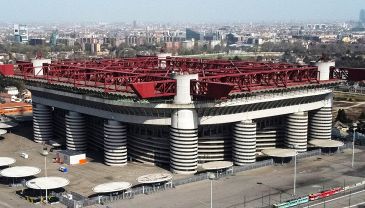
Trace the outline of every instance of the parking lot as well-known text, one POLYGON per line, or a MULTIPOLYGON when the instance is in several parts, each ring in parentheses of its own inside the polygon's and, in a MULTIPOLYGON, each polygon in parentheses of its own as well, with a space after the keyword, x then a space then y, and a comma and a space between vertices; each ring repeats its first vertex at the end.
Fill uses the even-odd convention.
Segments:
MULTIPOLYGON (((260 207, 286 200, 292 197, 293 179, 293 164, 285 164, 256 169, 239 173, 235 175, 213 181, 213 196, 215 207, 260 207)), ((298 161, 297 180, 297 195, 304 195, 325 189, 358 182, 362 180, 365 173, 365 154, 361 149, 356 149, 356 170, 350 168, 352 151, 348 149, 335 155, 321 155, 298 161)), ((47 156, 47 168, 48 176, 61 176, 70 180, 70 184, 65 188, 67 192, 75 192, 87 197, 93 194, 92 189, 95 185, 112 181, 125 181, 135 184, 138 176, 150 173, 163 172, 169 171, 158 167, 137 163, 130 163, 125 167, 111 167, 104 165, 99 157, 95 159, 89 158, 88 164, 68 167, 69 173, 63 173, 57 170, 61 165, 51 161, 55 156, 55 151, 47 156)), ((173 189, 148 195, 137 195, 134 199, 117 201, 107 206, 114 207, 208 207, 210 202, 210 181, 201 181, 195 183, 179 186, 173 189)), ((41 155, 42 145, 31 141, 32 133, 31 125, 20 126, 11 133, 5 135, 0 142, 0 156, 14 157, 18 161, 13 165, 26 165, 39 167, 43 171, 36 176, 44 176, 44 156, 41 155), (24 152, 29 154, 29 159, 24 159, 19 156, 24 152)), ((0 207, 33 207, 27 200, 20 200, 14 192, 20 188, 10 188, 6 182, 0 185, 0 207)), ((181 175, 174 175, 175 179, 187 176, 181 175)), ((102 205, 94 205, 94 207, 102 207, 102 205)), ((65 207, 60 204, 55 207, 65 207)))
MULTIPOLYGON (((293 198, 293 164, 270 166, 239 173, 233 176, 213 181, 213 207, 227 208, 240 207, 267 207, 271 204, 293 198)), ((309 158, 298 161, 296 191, 296 196, 303 196, 323 190, 348 184, 353 184, 358 182, 364 180, 365 168, 365 153, 357 148, 355 156, 356 161, 355 165, 355 169, 351 169, 351 149, 348 149, 343 152, 335 155, 322 155, 309 158)), ((110 207, 141 207, 160 208, 169 207, 178 208, 191 207, 202 208, 210 206, 210 181, 206 180, 181 186, 171 190, 154 194, 137 196, 133 200, 117 201, 108 205, 110 207)), ((93 207, 106 207, 98 205, 93 207)))
MULTIPOLYGON (((88 158, 88 163, 83 165, 69 166, 65 165, 68 169, 68 173, 63 173, 58 170, 61 164, 53 163, 53 160, 56 156, 56 152, 50 152, 47 158, 47 168, 48 176, 57 176, 64 177, 70 180, 70 184, 65 189, 69 192, 75 192, 84 196, 87 197, 93 194, 92 188, 97 185, 102 183, 114 181, 124 181, 136 184, 136 180, 139 176, 151 173, 168 172, 167 170, 155 166, 138 163, 130 163, 126 166, 122 167, 113 167, 107 166, 102 163, 102 158, 88 158)), ((38 144, 31 141, 32 135, 32 126, 29 124, 19 126, 10 133, 6 134, 3 139, 0 140, 0 156, 7 157, 12 157, 16 159, 16 163, 11 166, 20 166, 24 165, 29 166, 34 166, 39 168, 43 171, 36 176, 40 177, 44 176, 44 157, 41 153, 43 148, 42 144, 38 144), (19 156, 22 153, 27 153, 30 157, 26 159, 19 156)), ((19 200, 15 194, 16 188, 9 188, 7 183, 3 184, 0 184, 0 201, 5 204, 6 203, 15 207, 28 207, 31 205, 24 200, 19 200)), ((0 207, 6 206, 0 204, 0 207)), ((182 176, 174 176, 178 178, 182 176)))

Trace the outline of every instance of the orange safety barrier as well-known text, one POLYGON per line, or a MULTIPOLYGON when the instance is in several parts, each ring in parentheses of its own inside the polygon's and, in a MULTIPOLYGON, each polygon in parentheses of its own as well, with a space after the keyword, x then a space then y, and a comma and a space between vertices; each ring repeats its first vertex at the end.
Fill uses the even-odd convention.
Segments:
POLYGON ((11 115, 20 115, 26 113, 31 113, 32 111, 32 105, 28 104, 11 103, 7 103, 5 104, 0 104, 0 114, 11 115))
POLYGON ((80 165, 88 163, 87 162, 87 160, 86 159, 83 159, 79 160, 79 163, 80 165))

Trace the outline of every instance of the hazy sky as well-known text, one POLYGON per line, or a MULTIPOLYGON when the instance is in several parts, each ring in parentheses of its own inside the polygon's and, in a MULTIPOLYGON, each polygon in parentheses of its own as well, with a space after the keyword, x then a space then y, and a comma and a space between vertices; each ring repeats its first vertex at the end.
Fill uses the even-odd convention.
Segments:
POLYGON ((288 22, 293 21, 323 21, 346 20, 358 20, 360 8, 365 8, 365 0, 168 0, 58 0, 0 0, 2 7, 0 14, 0 22, 80 22, 91 21, 114 22, 130 22, 134 20, 141 22, 188 22, 193 23, 216 22, 261 22, 284 21, 288 22))

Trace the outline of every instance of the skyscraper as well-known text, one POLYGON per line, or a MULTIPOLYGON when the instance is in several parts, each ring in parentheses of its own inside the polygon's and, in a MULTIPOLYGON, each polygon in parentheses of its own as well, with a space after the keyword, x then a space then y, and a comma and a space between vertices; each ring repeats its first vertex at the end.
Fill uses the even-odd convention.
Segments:
POLYGON ((365 23, 365 9, 362 9, 361 11, 360 9, 360 13, 359 20, 361 23, 365 23))
POLYGON ((58 37, 59 37, 58 32, 58 30, 56 30, 52 32, 50 39, 50 45, 52 46, 56 46, 58 37))
POLYGON ((16 25, 18 24, 14 25, 14 38, 15 42, 22 43, 27 43, 28 41, 28 30, 27 25, 16 25))

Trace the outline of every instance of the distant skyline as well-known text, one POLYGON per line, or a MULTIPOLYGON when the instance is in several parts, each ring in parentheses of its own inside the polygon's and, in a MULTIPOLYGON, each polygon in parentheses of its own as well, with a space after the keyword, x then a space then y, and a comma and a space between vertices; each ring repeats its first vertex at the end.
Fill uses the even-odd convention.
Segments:
POLYGON ((105 0, 103 1, 97 0, 8 0, 3 5, 0 15, 0 22, 23 23, 27 23, 36 22, 40 23, 87 22, 131 22, 135 20, 139 22, 184 23, 217 23, 240 22, 311 22, 359 20, 360 9, 365 9, 365 0, 250 0, 168 0, 105 0))

